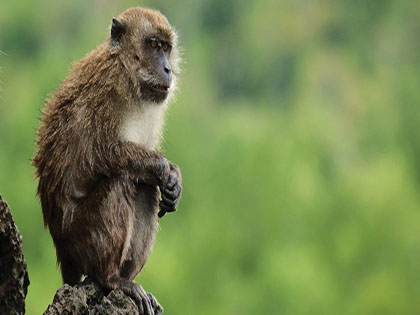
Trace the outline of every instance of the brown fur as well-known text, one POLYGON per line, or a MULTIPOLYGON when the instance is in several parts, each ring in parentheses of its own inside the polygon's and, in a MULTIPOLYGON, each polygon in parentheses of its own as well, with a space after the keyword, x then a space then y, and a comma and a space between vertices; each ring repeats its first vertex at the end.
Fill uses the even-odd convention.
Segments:
MULTIPOLYGON (((172 67, 174 82, 178 71, 178 53, 175 33, 164 16, 156 11, 140 8, 132 8, 121 13, 118 17, 126 26, 126 31, 119 46, 112 45, 110 36, 96 49, 74 64, 72 71, 55 92, 46 102, 37 141, 38 150, 33 160, 39 182, 38 192, 41 202, 45 225, 49 227, 56 248, 58 261, 61 265, 64 282, 76 284, 83 274, 91 276, 107 288, 126 287, 125 280, 132 281, 144 266, 153 244, 158 218, 160 189, 164 189, 172 171, 179 175, 177 182, 181 184, 179 169, 168 162, 164 156, 156 151, 156 147, 147 147, 121 138, 121 126, 132 108, 148 110, 158 106, 163 113, 174 88, 173 82, 167 99, 159 104, 145 101, 142 97, 141 80, 156 80, 150 68, 150 61, 142 51, 143 39, 145 35, 152 33, 171 42, 173 46, 169 61, 172 67)), ((153 139, 153 143, 158 143, 160 139, 153 139)), ((149 123, 163 124, 158 121, 149 123)), ((160 137, 158 133, 152 137, 160 137)))

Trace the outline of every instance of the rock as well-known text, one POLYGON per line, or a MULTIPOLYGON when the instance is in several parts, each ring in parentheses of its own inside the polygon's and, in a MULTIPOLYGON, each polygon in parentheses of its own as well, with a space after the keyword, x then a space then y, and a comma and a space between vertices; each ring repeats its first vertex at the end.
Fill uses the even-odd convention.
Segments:
POLYGON ((101 287, 87 278, 80 284, 73 287, 66 284, 59 289, 56 294, 52 303, 45 312, 44 315, 67 314, 93 315, 100 314, 110 315, 113 314, 123 315, 134 314, 139 314, 138 308, 134 302, 120 290, 114 290, 107 294, 103 291, 101 287))

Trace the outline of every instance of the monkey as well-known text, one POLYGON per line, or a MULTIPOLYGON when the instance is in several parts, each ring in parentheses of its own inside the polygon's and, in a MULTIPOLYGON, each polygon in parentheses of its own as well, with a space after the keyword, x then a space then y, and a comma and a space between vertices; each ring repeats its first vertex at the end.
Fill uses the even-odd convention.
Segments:
POLYGON ((55 246, 57 259, 64 283, 74 285, 80 282, 83 276, 91 278, 107 290, 120 289, 135 300, 139 307, 147 314, 161 314, 162 308, 153 296, 132 281, 145 265, 153 246, 159 218, 177 209, 182 190, 182 177, 179 167, 169 161, 159 150, 162 137, 165 113, 174 92, 180 71, 180 56, 177 33, 165 17, 157 10, 136 7, 125 10, 112 20, 110 31, 105 41, 74 64, 68 76, 52 94, 48 96, 41 117, 36 142, 37 150, 32 161, 38 181, 37 194, 41 202, 44 224, 49 230, 55 246))

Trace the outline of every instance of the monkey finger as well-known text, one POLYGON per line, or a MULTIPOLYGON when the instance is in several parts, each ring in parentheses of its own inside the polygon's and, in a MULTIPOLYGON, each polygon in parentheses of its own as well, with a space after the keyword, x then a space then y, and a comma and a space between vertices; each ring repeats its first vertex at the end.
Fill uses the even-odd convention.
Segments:
POLYGON ((172 212, 176 211, 176 208, 172 206, 168 205, 163 202, 161 202, 160 205, 161 210, 164 210, 166 212, 172 212))
POLYGON ((165 209, 161 208, 163 209, 159 212, 163 212, 161 216, 161 218, 164 214, 174 212, 176 211, 176 209, 170 208, 165 209))
POLYGON ((174 199, 176 198, 176 192, 171 190, 169 190, 166 188, 164 188, 162 192, 162 195, 165 195, 167 198, 174 199))
POLYGON ((176 184, 178 182, 178 178, 179 178, 176 173, 172 172, 171 172, 169 177, 168 182, 166 186, 166 188, 172 189, 176 184))
POLYGON ((158 165, 158 176, 159 180, 162 185, 166 185, 169 179, 170 175, 171 172, 169 163, 167 159, 163 157, 159 160, 158 165))
POLYGON ((180 183, 176 183, 172 188, 170 188, 167 186, 163 189, 164 193, 173 194, 178 194, 180 193, 182 189, 182 185, 180 183))
POLYGON ((179 199, 180 198, 177 198, 173 199, 168 197, 164 195, 162 195, 162 202, 166 205, 172 207, 176 208, 175 207, 177 206, 179 199))
POLYGON ((161 189, 161 191, 160 200, 166 203, 167 204, 172 204, 180 198, 179 195, 177 195, 171 192, 169 193, 164 190, 166 189, 161 189))
POLYGON ((161 210, 165 210, 167 212, 172 212, 176 211, 176 205, 172 205, 163 203, 160 206, 161 210))
POLYGON ((178 166, 174 164, 170 163, 170 167, 171 171, 175 172, 179 177, 180 175, 180 170, 178 166))
POLYGON ((163 194, 172 199, 175 199, 179 197, 181 193, 182 189, 182 186, 178 184, 174 188, 170 190, 167 188, 166 187, 163 191, 163 194))
POLYGON ((167 212, 172 212, 176 211, 177 206, 175 205, 167 204, 162 202, 160 205, 160 208, 161 210, 165 210, 167 212))
POLYGON ((161 200, 167 204, 173 205, 174 204, 178 202, 180 198, 179 196, 175 196, 167 194, 162 194, 161 196, 161 200))
POLYGON ((142 307, 143 309, 143 314, 148 315, 154 315, 154 314, 151 302, 147 294, 144 290, 140 285, 135 285, 133 294, 134 293, 140 312, 142 307))

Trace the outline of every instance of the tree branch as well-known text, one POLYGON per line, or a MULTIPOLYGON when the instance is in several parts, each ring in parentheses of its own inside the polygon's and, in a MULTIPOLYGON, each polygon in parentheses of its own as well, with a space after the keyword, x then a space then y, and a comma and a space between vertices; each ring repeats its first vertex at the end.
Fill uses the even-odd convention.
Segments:
POLYGON ((27 267, 22 250, 22 238, 13 220, 8 204, 0 197, 0 314, 25 314, 25 299, 29 282, 27 267))

